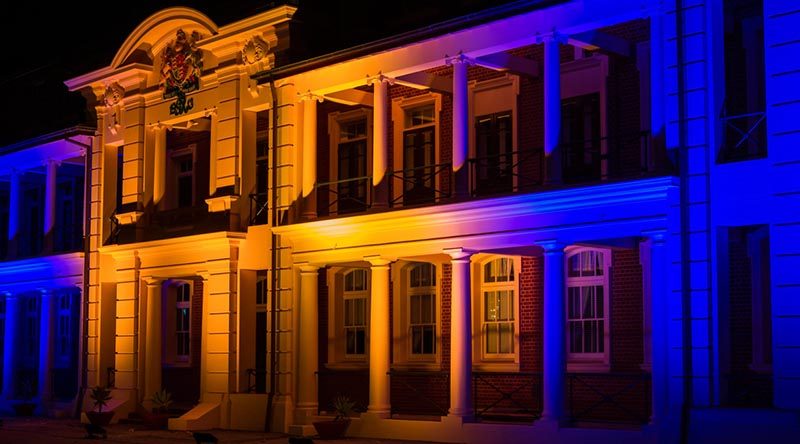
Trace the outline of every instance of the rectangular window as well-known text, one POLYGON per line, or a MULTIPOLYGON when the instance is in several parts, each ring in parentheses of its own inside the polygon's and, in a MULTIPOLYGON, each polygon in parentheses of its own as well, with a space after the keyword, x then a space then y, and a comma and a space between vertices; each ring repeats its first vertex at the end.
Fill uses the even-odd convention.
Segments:
POLYGON ((176 160, 178 167, 178 188, 177 186, 178 196, 177 202, 179 208, 184 208, 194 206, 194 188, 193 165, 193 158, 190 154, 189 156, 182 156, 176 160))
POLYGON ((598 92, 562 100, 561 141, 563 160, 563 174, 565 182, 577 182, 599 180, 602 176, 601 129, 600 100, 598 92))
POLYGON ((605 336, 604 338, 605 325, 604 286, 584 286, 568 288, 568 316, 567 325, 569 332, 569 352, 575 354, 600 354, 604 353, 605 336))
POLYGON ((364 297, 357 297, 353 298, 348 298, 344 300, 344 327, 346 335, 346 355, 364 355, 366 344, 366 325, 367 313, 366 315, 367 299, 364 297))
POLYGON ((486 194, 511 191, 513 184, 513 166, 514 162, 513 155, 513 121, 511 111, 496 113, 477 117, 475 121, 476 151, 475 168, 476 180, 474 192, 478 194, 486 194))
POLYGON ((723 7, 724 33, 725 95, 722 117, 723 144, 719 157, 720 161, 733 161, 764 157, 766 153, 766 126, 763 10, 763 0, 724 0, 723 7))
POLYGON ((176 357, 180 360, 188 360, 190 353, 190 323, 191 309, 190 305, 191 297, 191 284, 182 284, 177 287, 176 302, 176 321, 175 325, 176 341, 176 357))
POLYGON ((514 294, 513 290, 500 290, 496 291, 488 291, 484 292, 484 319, 485 353, 490 354, 509 354, 514 353, 514 294))
POLYGON ((436 307, 434 294, 412 294, 410 297, 410 331, 412 343, 411 353, 415 355, 431 355, 436 353, 435 349, 436 339, 435 335, 436 321, 436 307))
POLYGON ((116 191, 115 200, 116 206, 114 207, 118 210, 121 208, 123 199, 123 189, 124 167, 124 146, 119 146, 116 151, 117 152, 116 173, 116 191))
POLYGON ((338 166, 338 182, 336 194, 337 212, 342 213, 358 212, 365 210, 367 205, 367 188, 370 182, 366 179, 367 173, 367 153, 366 120, 359 120, 340 124, 340 139, 337 152, 338 166))

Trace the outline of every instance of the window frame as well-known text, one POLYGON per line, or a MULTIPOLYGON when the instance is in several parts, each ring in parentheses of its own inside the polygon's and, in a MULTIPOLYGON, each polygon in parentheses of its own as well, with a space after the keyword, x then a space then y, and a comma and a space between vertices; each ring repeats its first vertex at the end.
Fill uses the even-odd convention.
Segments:
MULTIPOLYGON (((432 127, 434 134, 433 138, 434 142, 434 152, 433 161, 435 166, 441 163, 440 149, 441 127, 442 95, 437 93, 428 92, 423 94, 410 97, 400 97, 392 100, 391 118, 394 123, 392 132, 393 142, 393 148, 394 170, 403 170, 405 163, 405 151, 404 136, 407 131, 414 131, 432 127), (406 117, 409 112, 419 108, 424 108, 432 105, 434 121, 423 125, 406 126, 406 117)), ((400 202, 404 192, 403 185, 399 180, 393 184, 391 200, 400 202)), ((441 189, 441 175, 435 175, 434 189, 441 189)), ((441 197, 434 193, 434 201, 438 201, 441 197)))
POLYGON ((326 367, 336 369, 362 369, 367 367, 369 362, 369 344, 371 284, 371 275, 370 268, 365 266, 351 266, 349 267, 332 267, 328 269, 328 288, 332 290, 328 295, 328 355, 326 367), (364 308, 365 314, 364 335, 364 354, 347 354, 347 337, 345 323, 345 300, 361 299, 365 300, 364 308), (356 270, 363 270, 366 274, 365 289, 345 292, 345 283, 346 275, 356 270))
MULTIPOLYGON (((365 162, 366 164, 366 176, 371 176, 372 172, 373 119, 373 114, 371 109, 365 108, 360 108, 349 111, 343 112, 332 112, 328 114, 329 158, 329 177, 328 181, 332 182, 340 180, 339 173, 339 145, 344 142, 341 139, 342 126, 360 120, 364 120, 366 132, 364 137, 366 144, 365 162)), ((368 182, 366 191, 368 200, 371 193, 371 181, 368 182)), ((331 213, 338 213, 338 205, 334 204, 330 208, 331 213)), ((352 139, 343 143, 350 143, 361 139, 352 139)))
POLYGON ((178 279, 169 281, 165 289, 164 294, 165 303, 162 310, 163 335, 162 333, 163 365, 170 367, 189 367, 193 366, 195 354, 199 351, 192 348, 193 303, 195 287, 195 282, 190 279, 178 279), (177 309, 188 308, 188 324, 186 332, 188 336, 188 354, 179 356, 178 351, 177 309), (189 298, 188 301, 178 301, 179 289, 185 285, 188 285, 189 298))
POLYGON ((472 283, 473 295, 477 296, 472 298, 473 340, 473 365, 477 371, 498 371, 502 372, 519 371, 520 343, 519 339, 520 325, 520 294, 521 256, 486 254, 477 254, 473 256, 472 267, 472 283), (486 347, 485 323, 484 318, 486 310, 484 291, 501 291, 508 290, 513 291, 513 306, 511 310, 513 317, 513 353, 486 353, 486 347), (484 283, 484 265, 500 259, 508 259, 514 267, 513 274, 514 281, 484 283))
POLYGON ((565 322, 565 349, 567 364, 567 371, 576 372, 609 372, 611 361, 611 297, 610 274, 612 270, 612 250, 604 248, 579 246, 565 248, 564 261, 564 294, 565 308, 564 312, 565 322), (587 287, 589 286, 602 286, 604 310, 603 317, 603 343, 604 351, 600 353, 571 353, 570 348, 569 289, 575 287, 587 287), (603 276, 587 276, 569 277, 569 262, 572 257, 587 252, 597 252, 603 255, 602 265, 603 271, 603 276))

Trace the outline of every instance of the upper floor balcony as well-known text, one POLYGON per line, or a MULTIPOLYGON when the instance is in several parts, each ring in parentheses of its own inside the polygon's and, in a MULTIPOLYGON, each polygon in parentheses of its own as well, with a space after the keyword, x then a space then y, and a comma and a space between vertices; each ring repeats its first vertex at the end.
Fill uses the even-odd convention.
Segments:
POLYGON ((85 204, 85 153, 91 142, 91 136, 94 132, 92 128, 75 127, 2 148, 0 154, 4 158, 0 167, 0 234, 0 260, 14 260, 43 255, 80 251, 84 249, 85 204))
POLYGON ((301 90, 298 116, 302 165, 302 192, 292 222, 394 209, 443 204, 510 194, 534 192, 676 173, 665 147, 661 105, 663 99, 650 55, 650 20, 643 18, 621 20, 616 16, 597 28, 579 32, 557 31, 523 41, 482 33, 507 33, 508 23, 492 22, 486 30, 473 28, 396 49, 318 69, 293 78, 294 83, 319 85, 318 89, 301 90), (375 68, 379 74, 339 84, 324 83, 328 77, 344 78, 348 69, 375 68), (427 49, 441 51, 449 48, 465 48, 436 62, 414 62, 415 51, 428 58, 427 49), (495 43, 490 50, 482 46, 495 43))

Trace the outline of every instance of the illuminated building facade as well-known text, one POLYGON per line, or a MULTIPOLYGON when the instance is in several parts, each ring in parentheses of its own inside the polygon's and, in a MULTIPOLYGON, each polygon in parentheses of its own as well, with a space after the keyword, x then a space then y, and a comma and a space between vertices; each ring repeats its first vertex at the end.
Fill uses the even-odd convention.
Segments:
POLYGON ((86 154, 94 136, 94 128, 74 127, 1 148, 2 164, 0 171, 4 179, 0 186, 0 228, 4 234, 0 246, 0 286, 3 296, 0 300, 0 329, 2 349, 2 397, 0 407, 5 411, 20 403, 34 403, 37 413, 47 415, 64 415, 74 413, 82 367, 79 354, 84 277, 85 176, 86 154))
POLYGON ((149 406, 151 395, 164 386, 187 412, 169 422, 172 429, 228 428, 313 433, 311 424, 340 394, 352 398, 363 412, 350 424, 350 435, 456 442, 599 441, 632 442, 779 439, 800 431, 797 420, 800 368, 796 330, 800 215, 795 94, 798 8, 792 2, 743 0, 614 2, 553 0, 514 3, 306 61, 290 58, 293 7, 284 6, 220 27, 195 10, 172 8, 151 16, 132 33, 109 66, 66 82, 72 90, 91 90, 97 99, 97 134, 92 143, 86 273, 86 384, 112 384, 118 418, 149 406))

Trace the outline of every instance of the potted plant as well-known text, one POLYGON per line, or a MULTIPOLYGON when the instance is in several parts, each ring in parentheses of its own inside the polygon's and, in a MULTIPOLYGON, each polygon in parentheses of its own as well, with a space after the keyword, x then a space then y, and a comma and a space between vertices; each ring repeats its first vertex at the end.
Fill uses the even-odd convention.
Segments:
POLYGON ((152 412, 146 412, 143 419, 152 428, 164 429, 167 427, 169 416, 169 407, 172 402, 171 397, 171 393, 165 389, 161 389, 153 394, 151 399, 152 405, 152 412))
POLYGON ((17 388, 17 394, 21 402, 13 404, 16 416, 33 416, 36 404, 31 402, 34 394, 31 380, 28 376, 20 381, 17 388))
POLYGON ((332 406, 336 415, 333 420, 317 421, 312 423, 321 439, 335 439, 342 438, 345 434, 347 429, 350 424, 350 420, 349 416, 353 411, 355 403, 345 396, 339 396, 333 400, 332 406))
POLYGON ((92 425, 99 426, 107 426, 110 422, 114 415, 114 411, 104 411, 102 410, 112 398, 110 389, 101 386, 97 386, 91 389, 90 397, 97 411, 87 411, 86 414, 92 425))

